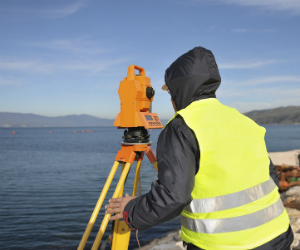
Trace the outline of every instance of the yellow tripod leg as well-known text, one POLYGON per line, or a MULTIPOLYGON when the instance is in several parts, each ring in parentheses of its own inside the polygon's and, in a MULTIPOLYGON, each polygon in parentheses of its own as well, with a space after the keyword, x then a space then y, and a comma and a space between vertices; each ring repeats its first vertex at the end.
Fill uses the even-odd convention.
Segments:
POLYGON ((85 246, 93 226, 95 222, 99 212, 107 193, 112 181, 118 167, 119 163, 120 162, 115 161, 113 166, 108 177, 100 195, 90 219, 80 243, 77 249, 78 250, 83 250, 85 246))
POLYGON ((139 180, 140 178, 141 162, 143 161, 139 160, 137 163, 135 175, 135 177, 133 191, 132 196, 136 196, 138 187, 139 180))
MULTIPOLYGON (((120 190, 118 194, 117 197, 122 197, 123 196, 123 192, 125 183, 124 181, 124 185, 120 188, 120 190)), ((121 174, 121 176, 123 172, 125 168, 125 166, 127 164, 124 163, 122 163, 122 167, 121 174)))
MULTIPOLYGON (((114 223, 114 232, 118 226, 119 220, 115 220, 114 223)), ((118 197, 122 197, 124 186, 123 184, 123 186, 120 190, 119 195, 118 193, 118 197)), ((122 166, 121 175, 125 167, 125 163, 122 163, 122 166)))
MULTIPOLYGON (((128 226, 125 221, 121 221, 117 220, 115 221, 113 237, 112 246, 111 250, 127 250, 129 244, 131 232, 130 228, 128 226)), ((141 160, 140 159, 137 163, 136 169, 135 176, 133 191, 132 196, 136 196, 137 192, 140 175, 141 164, 141 160)), ((122 195, 118 196, 122 198, 122 195)))
MULTIPOLYGON (((109 221, 110 216, 111 216, 110 214, 106 214, 102 222, 99 230, 97 234, 96 238, 92 247, 92 250, 97 250, 99 246, 106 228, 109 221)), ((125 180, 130 169, 131 164, 130 163, 126 163, 123 171, 121 175, 118 183, 113 196, 112 198, 117 198, 120 192, 121 188, 123 188, 125 181, 125 180)))
POLYGON ((156 171, 158 172, 158 170, 157 161, 156 161, 152 163, 156 171))
MULTIPOLYGON (((125 221, 123 221, 115 220, 112 244, 111 250, 127 250, 129 244, 131 231, 125 221)), ((123 196, 123 190, 121 190, 119 194, 119 198, 123 196)))
POLYGON ((113 239, 112 246, 111 250, 127 250, 128 248, 129 243, 130 239, 131 231, 130 229, 124 220, 118 222, 117 226, 117 228, 115 224, 115 229, 113 235, 113 239))

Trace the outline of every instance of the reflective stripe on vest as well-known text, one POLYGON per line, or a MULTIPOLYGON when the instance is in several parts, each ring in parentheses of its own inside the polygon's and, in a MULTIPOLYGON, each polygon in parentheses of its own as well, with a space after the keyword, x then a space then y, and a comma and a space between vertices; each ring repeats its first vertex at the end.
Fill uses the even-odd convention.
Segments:
POLYGON ((207 213, 214 212, 234 208, 245 205, 259 199, 273 191, 277 187, 271 177, 269 180, 253 187, 234 193, 215 197, 200 199, 195 199, 187 206, 183 209, 191 213, 207 213))
POLYGON ((181 215, 181 222, 182 226, 192 231, 199 233, 213 234, 220 233, 225 233, 239 231, 248 229, 260 226, 278 217, 284 212, 284 207, 280 198, 276 203, 266 208, 256 212, 249 214, 241 216, 231 218, 213 219, 193 219, 185 217, 181 215))

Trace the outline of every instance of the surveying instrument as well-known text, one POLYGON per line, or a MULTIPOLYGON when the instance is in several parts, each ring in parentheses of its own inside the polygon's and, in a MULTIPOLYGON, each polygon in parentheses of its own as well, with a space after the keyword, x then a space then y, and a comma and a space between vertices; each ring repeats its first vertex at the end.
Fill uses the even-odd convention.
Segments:
MULTIPOLYGON (((129 65, 127 76, 121 81, 118 92, 120 99, 120 112, 117 116, 113 125, 120 129, 125 129, 123 139, 121 143, 121 148, 117 154, 112 168, 100 195, 80 243, 77 250, 83 250, 85 246, 91 231, 102 205, 115 174, 120 163, 122 164, 122 169, 120 177, 112 198, 122 197, 125 182, 133 161, 137 161, 132 196, 136 196, 140 175, 141 164, 145 153, 156 170, 158 172, 156 155, 154 151, 151 147, 152 142, 149 139, 149 135, 147 129, 159 129, 163 128, 162 124, 157 114, 152 112, 152 103, 155 93, 150 83, 150 78, 146 77, 144 68, 134 65, 129 65), (135 70, 139 70, 139 74, 135 75, 135 70)), ((111 250, 127 250, 129 243, 131 231, 125 221, 114 220, 113 234, 111 242, 111 250)), ((110 218, 111 214, 105 214, 104 218, 102 222, 91 250, 97 250, 100 244, 110 218)))

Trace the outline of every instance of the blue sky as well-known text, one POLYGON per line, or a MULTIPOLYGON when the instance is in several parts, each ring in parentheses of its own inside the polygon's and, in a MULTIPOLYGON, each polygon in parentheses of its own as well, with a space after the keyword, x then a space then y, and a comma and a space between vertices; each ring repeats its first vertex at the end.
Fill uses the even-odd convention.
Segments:
POLYGON ((33 113, 42 115, 53 116, 73 114, 87 114, 107 118, 115 118, 119 110, 119 98, 117 94, 119 83, 127 73, 128 65, 135 64, 144 67, 156 92, 152 110, 162 118, 170 118, 173 113, 169 95, 159 88, 164 84, 164 70, 179 56, 196 46, 202 46, 214 52, 223 82, 217 93, 217 97, 223 104, 236 108, 241 112, 257 109, 265 109, 282 106, 300 105, 300 0, 294 0, 121 0, 117 1, 91 0, 80 1, 56 0, 0 0, 0 111, 7 112, 33 113))

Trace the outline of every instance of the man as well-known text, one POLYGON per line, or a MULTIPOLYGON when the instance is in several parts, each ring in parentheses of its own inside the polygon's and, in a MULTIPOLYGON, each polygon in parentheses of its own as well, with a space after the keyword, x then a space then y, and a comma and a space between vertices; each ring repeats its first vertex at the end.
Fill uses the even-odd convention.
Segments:
POLYGON ((280 199, 277 186, 278 182, 277 173, 268 156, 264 140, 265 129, 259 126, 250 119, 240 114, 234 109, 222 105, 216 98, 215 93, 220 84, 221 80, 216 62, 212 52, 201 47, 196 47, 178 58, 165 72, 165 84, 162 89, 168 90, 176 113, 160 134, 157 146, 158 172, 158 180, 154 181, 149 192, 139 197, 132 197, 127 195, 123 198, 111 199, 106 213, 121 213, 111 217, 112 220, 124 217, 129 227, 139 230, 145 230, 158 224, 169 220, 181 214, 181 236, 188 250, 197 249, 227 249, 288 250, 293 240, 293 234, 289 225, 289 219, 280 199))

